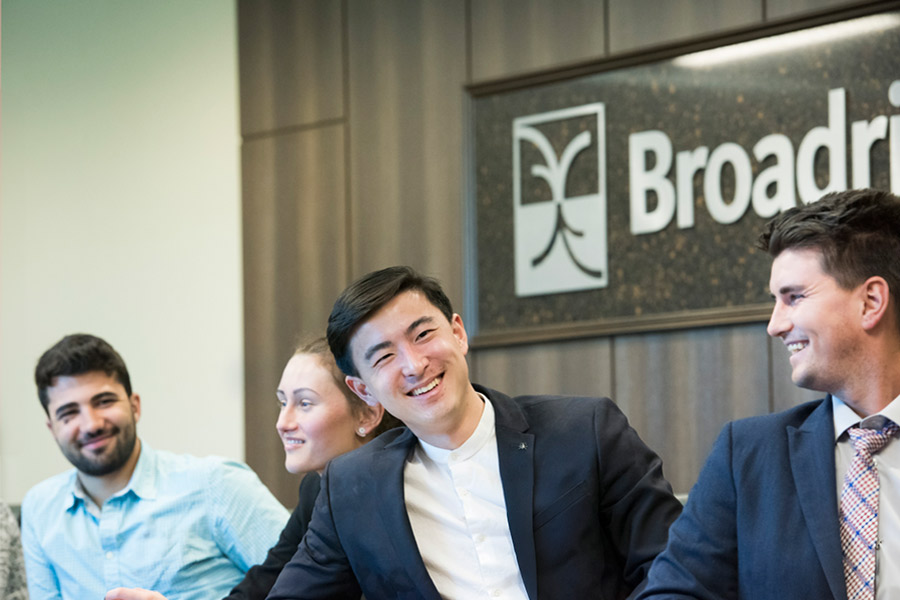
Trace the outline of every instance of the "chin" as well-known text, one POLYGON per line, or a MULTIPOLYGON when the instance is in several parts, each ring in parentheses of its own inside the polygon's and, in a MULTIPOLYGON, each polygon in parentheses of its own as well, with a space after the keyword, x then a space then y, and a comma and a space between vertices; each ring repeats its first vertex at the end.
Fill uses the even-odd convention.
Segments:
POLYGON ((804 378, 800 377, 792 377, 792 383, 796 386, 800 388, 807 389, 811 389, 808 383, 804 378))
POLYGON ((304 465, 299 465, 293 462, 286 461, 285 468, 288 473, 295 474, 299 474, 304 472, 307 470, 304 465))
POLYGON ((815 391, 822 391, 821 387, 818 387, 814 377, 805 373, 798 373, 792 377, 792 382, 798 387, 815 391))

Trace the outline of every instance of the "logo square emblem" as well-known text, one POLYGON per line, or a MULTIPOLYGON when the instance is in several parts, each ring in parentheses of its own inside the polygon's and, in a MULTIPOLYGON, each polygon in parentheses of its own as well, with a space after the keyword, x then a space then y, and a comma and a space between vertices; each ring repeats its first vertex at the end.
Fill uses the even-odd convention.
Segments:
POLYGON ((572 108, 531 115, 513 119, 513 183, 516 295, 522 297, 601 288, 608 286, 607 212, 605 160, 605 115, 603 103, 593 103, 572 108))

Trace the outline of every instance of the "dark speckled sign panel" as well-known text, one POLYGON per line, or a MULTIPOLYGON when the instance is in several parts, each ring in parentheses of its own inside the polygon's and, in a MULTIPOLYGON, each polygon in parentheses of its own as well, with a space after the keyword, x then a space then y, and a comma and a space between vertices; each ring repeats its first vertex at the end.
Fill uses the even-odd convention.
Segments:
POLYGON ((767 284, 770 259, 753 246, 763 225, 774 214, 797 203, 814 201, 829 191, 858 187, 900 188, 900 11, 869 15, 551 83, 505 91, 473 92, 475 196, 474 258, 477 263, 477 338, 483 343, 572 336, 763 319, 770 297, 767 284))

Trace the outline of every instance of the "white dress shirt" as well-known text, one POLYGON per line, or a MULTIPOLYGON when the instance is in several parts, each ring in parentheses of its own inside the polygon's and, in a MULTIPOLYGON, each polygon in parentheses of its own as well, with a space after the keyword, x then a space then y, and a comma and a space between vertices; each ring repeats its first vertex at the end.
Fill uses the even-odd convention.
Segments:
MULTIPOLYGON (((900 438, 895 437, 873 456, 878 472, 880 486, 878 520, 878 538, 880 543, 876 555, 876 600, 890 600, 900 598, 900 438)), ((854 457, 855 452, 846 432, 852 426, 874 426, 882 420, 876 416, 881 415, 900 425, 900 395, 881 411, 862 420, 851 408, 838 398, 832 396, 835 437, 835 454, 836 482, 839 506, 845 475, 854 457)))
POLYGON ((470 599, 506 599, 527 600, 527 595, 518 565, 508 523, 499 466, 494 411, 491 403, 482 396, 484 411, 477 427, 468 440, 455 450, 437 448, 420 440, 412 456, 404 467, 404 491, 406 508, 418 548, 432 581, 443 598, 470 599))

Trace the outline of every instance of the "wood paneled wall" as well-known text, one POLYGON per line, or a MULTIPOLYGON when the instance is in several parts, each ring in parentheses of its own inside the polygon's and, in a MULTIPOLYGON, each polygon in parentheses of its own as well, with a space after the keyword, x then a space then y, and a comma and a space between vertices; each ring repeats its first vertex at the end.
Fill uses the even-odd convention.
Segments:
MULTIPOLYGON (((243 180, 247 460, 286 505, 295 503, 297 480, 283 471, 283 453, 273 430, 277 412, 273 391, 298 335, 321 335, 332 302, 343 286, 362 274, 392 264, 409 264, 439 278, 459 311, 464 295, 465 85, 725 31, 856 2, 833 0, 280 0, 238 0, 243 180)), ((552 393, 612 395, 647 442, 663 456, 667 475, 678 492, 688 492, 720 427, 730 419, 779 410, 816 395, 793 387, 782 343, 768 339, 764 323, 475 350, 469 355, 473 380, 509 393, 552 393)))

